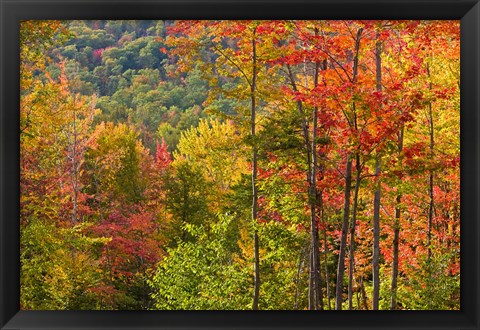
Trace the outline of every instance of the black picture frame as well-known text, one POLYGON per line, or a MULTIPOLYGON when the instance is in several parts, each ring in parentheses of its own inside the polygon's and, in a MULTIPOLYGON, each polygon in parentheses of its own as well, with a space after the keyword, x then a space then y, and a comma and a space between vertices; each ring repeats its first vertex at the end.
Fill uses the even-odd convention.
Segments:
POLYGON ((480 136, 479 92, 480 62, 480 5, 477 0, 324 0, 115 0, 0 0, 1 40, 0 178, 0 327, 5 330, 22 329, 203 329, 211 328, 234 329, 304 329, 308 328, 329 329, 358 329, 362 328, 383 329, 479 329, 479 289, 480 267, 479 240, 480 136), (228 311, 19 311, 19 298, 20 292, 19 221, 19 21, 27 19, 290 19, 461 19, 461 267, 461 311, 228 311))

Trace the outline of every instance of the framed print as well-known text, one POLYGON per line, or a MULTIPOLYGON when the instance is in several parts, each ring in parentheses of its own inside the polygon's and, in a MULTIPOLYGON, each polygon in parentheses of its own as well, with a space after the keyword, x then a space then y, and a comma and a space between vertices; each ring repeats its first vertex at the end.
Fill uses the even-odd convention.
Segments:
POLYGON ((479 225, 479 58, 480 6, 476 0, 388 1, 174 1, 25 1, 1 0, 1 214, 0 323, 2 329, 99 328, 151 329, 240 328, 316 328, 479 329, 479 225))

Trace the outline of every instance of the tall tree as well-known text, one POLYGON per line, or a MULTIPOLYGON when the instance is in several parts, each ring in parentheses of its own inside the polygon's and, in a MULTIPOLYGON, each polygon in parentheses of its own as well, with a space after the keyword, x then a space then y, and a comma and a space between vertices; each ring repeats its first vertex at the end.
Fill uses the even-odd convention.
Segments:
MULTIPOLYGON (((342 310, 343 296, 343 284, 345 269, 345 255, 349 223, 350 209, 351 181, 352 183, 352 155, 348 152, 346 157, 345 180, 345 186, 344 199, 343 216, 340 245, 337 271, 336 294, 336 299, 335 310, 342 310)), ((352 70, 351 83, 354 87, 357 80, 360 42, 362 36, 363 28, 358 28, 355 38, 354 53, 352 70)), ((352 104, 352 109, 356 108, 354 100, 352 104)), ((347 116, 347 120, 351 126, 351 124, 347 116)))
MULTIPOLYGON (((401 206, 400 207, 401 199, 401 194, 397 194, 395 201, 395 218, 394 227, 393 250, 392 277, 391 282, 391 301, 390 308, 393 310, 397 308, 398 267, 399 259, 399 248, 400 228, 401 206)), ((398 134, 398 142, 397 146, 399 156, 402 152, 403 148, 404 127, 403 124, 398 134)))
MULTIPOLYGON (((381 156, 378 149, 376 153, 375 172, 375 176, 376 190, 374 196, 373 232, 373 251, 372 260, 373 282, 373 295, 372 310, 378 310, 379 306, 380 280, 379 257, 380 259, 380 209, 381 187, 380 183, 381 165, 381 156)), ((382 50, 382 43, 379 38, 381 32, 377 31, 376 34, 375 53, 376 73, 376 88, 379 93, 382 91, 382 64, 381 60, 382 50)))
MULTIPOLYGON (((251 188, 252 194, 251 215, 253 226, 257 227, 258 213, 258 188, 257 183, 258 161, 258 150, 256 145, 258 94, 258 81, 260 66, 258 59, 257 49, 259 37, 257 29, 260 23, 255 21, 212 21, 210 22, 197 22, 192 26, 188 22, 184 25, 180 24, 175 30, 182 34, 189 35, 191 40, 187 40, 180 38, 172 39, 172 44, 184 42, 195 42, 197 47, 206 45, 217 58, 215 67, 210 69, 213 74, 209 77, 214 85, 218 78, 214 73, 222 73, 227 77, 232 76, 236 79, 240 78, 243 85, 248 87, 248 97, 250 101, 249 114, 250 141, 252 145, 251 159, 251 188), (232 52, 232 48, 225 48, 222 41, 227 43, 232 42, 237 38, 238 51, 232 52), (237 71, 232 75, 231 70, 237 71)), ((259 241, 258 231, 255 227, 253 235, 254 255, 254 291, 252 309, 259 309, 260 281, 260 270, 259 241)), ((203 49, 196 48, 196 56, 202 56, 203 49)), ((244 98, 243 94, 236 97, 244 98)))
MULTIPOLYGON (((257 73, 258 69, 257 64, 257 54, 256 47, 257 43, 256 36, 256 31, 257 27, 253 26, 251 29, 252 59, 252 70, 250 83, 251 113, 250 123, 251 127, 251 135, 253 143, 252 150, 252 220, 255 225, 257 223, 258 209, 258 192, 257 183, 258 161, 257 162, 258 152, 255 139, 256 137, 256 89, 257 73)), ((259 241, 258 232, 256 228, 254 231, 254 258, 255 262, 254 273, 254 295, 252 309, 257 310, 259 309, 260 277, 259 241)))

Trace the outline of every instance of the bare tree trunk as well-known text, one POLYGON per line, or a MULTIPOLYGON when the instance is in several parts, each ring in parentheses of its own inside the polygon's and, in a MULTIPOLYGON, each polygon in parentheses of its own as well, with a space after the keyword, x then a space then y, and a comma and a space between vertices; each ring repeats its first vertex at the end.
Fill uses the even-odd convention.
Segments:
POLYGON ((358 202, 358 197, 361 178, 361 172, 360 157, 357 152, 356 157, 356 172, 354 193, 352 214, 352 218, 350 230, 350 237, 349 260, 350 258, 349 269, 348 294, 349 310, 353 310, 353 289, 354 267, 354 263, 355 241, 356 219, 358 202))
MULTIPOLYGON (((380 156, 377 151, 376 157, 375 174, 376 191, 374 197, 373 234, 373 260, 372 264, 373 280, 373 293, 372 310, 378 310, 379 306, 379 291, 380 287, 379 268, 379 258, 380 252, 379 247, 380 225, 380 206, 381 190, 379 177, 381 170, 381 165, 380 156)), ((382 91, 381 60, 381 42, 379 39, 379 33, 377 30, 376 39, 376 49, 375 53, 376 57, 376 89, 380 92, 382 91)))
POLYGON ((373 260, 372 264, 373 280, 373 293, 372 310, 378 310, 379 304, 379 291, 380 287, 379 282, 380 281, 379 274, 379 253, 380 255, 379 247, 380 225, 379 227, 380 218, 379 220, 380 212, 380 199, 381 195, 379 178, 380 172, 380 162, 379 155, 377 155, 375 174, 376 176, 376 184, 377 186, 374 197, 374 205, 373 228, 373 260))
MULTIPOLYGON (((317 170, 317 145, 316 145, 318 125, 318 107, 315 106, 313 109, 311 149, 311 168, 309 196, 311 219, 311 255, 312 259, 311 266, 310 287, 314 290, 310 294, 314 296, 314 305, 309 309, 323 310, 323 298, 321 282, 318 234, 317 215, 318 206, 321 201, 322 196, 318 193, 316 185, 317 170)), ((320 67, 320 62, 315 62, 314 79, 314 87, 317 87, 320 67)), ((318 30, 315 28, 315 35, 318 35, 318 30)))
POLYGON ((434 192, 433 194, 434 178, 433 172, 434 171, 430 170, 429 177, 429 201, 428 222, 428 231, 427 236, 428 256, 428 260, 430 260, 432 254, 431 250, 432 228, 433 221, 434 207, 434 192))
MULTIPOLYGON (((434 193, 433 189, 434 185, 434 174, 432 168, 429 172, 429 199, 428 222, 427 244, 428 252, 428 260, 430 260, 432 255, 431 248, 432 230, 434 211, 434 193)), ((430 101, 428 104, 429 127, 430 149, 430 156, 433 160, 435 143, 434 138, 434 127, 433 118, 432 105, 430 101)), ((427 65, 427 74, 430 79, 430 71, 428 63, 427 65)), ((432 87, 431 81, 429 84, 429 88, 431 91, 432 87)))
POLYGON ((259 303, 260 283, 260 279, 259 258, 259 241, 258 232, 259 231, 255 230, 254 235, 254 254, 255 264, 254 275, 255 275, 254 282, 254 296, 253 309, 258 311, 259 307, 259 303))
MULTIPOLYGON (((394 229, 393 252, 392 276, 391 291, 391 304, 390 309, 395 310, 396 308, 397 287, 398 271, 399 247, 400 219, 401 212, 399 204, 401 203, 401 196, 400 194, 396 196, 395 218, 394 229)), ((398 138, 398 153, 400 154, 403 149, 403 137, 404 129, 403 124, 400 130, 398 138)))
MULTIPOLYGON (((316 225, 315 230, 315 256, 314 260, 315 264, 314 263, 315 275, 315 281, 316 287, 315 285, 316 297, 316 310, 324 310, 323 294, 323 290, 321 272, 320 256, 319 239, 319 235, 318 228, 316 225)), ((321 206, 323 202, 322 199, 322 193, 318 191, 317 205, 321 206)))
MULTIPOLYGON (((256 29, 254 27, 252 39, 252 79, 250 87, 251 87, 251 135, 254 140, 256 135, 256 92, 257 66, 256 43, 256 29)), ((260 277, 259 260, 259 238, 257 229, 255 229, 254 234, 254 296, 252 310, 259 310, 260 277)), ((256 226, 257 222, 258 200, 257 173, 257 162, 258 152, 256 142, 253 141, 252 160, 252 193, 253 197, 252 204, 252 220, 254 225, 256 226)))
POLYGON ((329 280, 328 264, 327 259, 327 237, 326 228, 323 217, 323 206, 322 204, 321 212, 321 216, 322 222, 324 225, 323 237, 324 247, 324 262, 325 276, 326 296, 327 294, 328 309, 330 310, 332 309, 331 304, 331 296, 329 280))
MULTIPOLYGON (((400 216, 400 208, 396 205, 395 212, 394 234, 393 245, 393 258, 392 271, 391 294, 391 303, 390 308, 394 311, 396 308, 397 285, 398 273, 398 264, 399 242, 399 238, 400 222, 399 224, 400 216)), ((401 196, 397 195, 396 202, 398 205, 401 201, 401 196)))
POLYGON ((318 271, 317 267, 318 253, 317 222, 316 217, 316 196, 317 192, 316 187, 316 135, 318 110, 315 106, 313 116, 313 130, 311 144, 311 159, 312 163, 310 167, 311 171, 309 186, 309 196, 308 200, 310 205, 310 245, 311 249, 310 258, 311 256, 310 265, 309 288, 309 310, 316 310, 318 302, 317 297, 317 290, 319 290, 319 284, 316 280, 318 271))
POLYGON ((346 174, 345 187, 344 198, 343 217, 341 237, 338 262, 337 273, 336 291, 336 295, 335 310, 342 310, 343 294, 343 283, 345 268, 345 253, 346 245, 347 233, 349 222, 350 205, 351 183, 351 176, 352 160, 350 159, 350 155, 347 155, 346 174))
MULTIPOLYGON (((72 140, 70 143, 70 133, 68 133, 68 148, 70 153, 67 157, 71 161, 70 174, 70 178, 72 186, 72 212, 70 221, 72 229, 74 228, 77 222, 78 196, 78 172, 79 168, 78 163, 78 157, 77 153, 78 143, 77 118, 75 97, 74 95, 73 100, 72 110, 73 114, 72 122, 73 128, 72 136, 72 140)), ((71 257, 75 262, 76 256, 76 249, 72 242, 70 249, 71 257)), ((71 233, 71 239, 73 243, 75 240, 75 235, 73 229, 71 233)))
POLYGON ((77 221, 78 195, 78 181, 77 148, 77 129, 76 116, 75 101, 73 107, 73 141, 71 161, 72 163, 72 177, 73 199, 73 205, 71 223, 72 227, 74 227, 77 221))

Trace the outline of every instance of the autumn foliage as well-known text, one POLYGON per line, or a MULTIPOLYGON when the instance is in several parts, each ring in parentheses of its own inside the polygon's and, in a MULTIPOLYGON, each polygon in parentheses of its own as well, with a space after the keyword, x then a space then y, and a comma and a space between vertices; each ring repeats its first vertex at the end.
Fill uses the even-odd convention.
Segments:
POLYGON ((460 158, 459 21, 249 21, 26 21, 21 24, 20 188, 21 270, 21 308, 26 309, 305 309, 317 310, 426 309, 460 309, 460 158))

